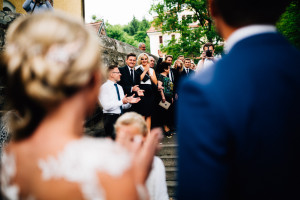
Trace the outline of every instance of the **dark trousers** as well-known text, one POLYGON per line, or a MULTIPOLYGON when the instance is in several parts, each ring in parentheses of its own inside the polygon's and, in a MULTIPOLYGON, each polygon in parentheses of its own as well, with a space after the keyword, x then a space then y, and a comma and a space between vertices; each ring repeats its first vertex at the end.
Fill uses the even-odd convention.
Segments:
POLYGON ((116 114, 104 113, 103 116, 103 121, 105 133, 105 136, 108 137, 112 138, 114 140, 116 136, 114 129, 114 125, 120 115, 121 114, 116 114))

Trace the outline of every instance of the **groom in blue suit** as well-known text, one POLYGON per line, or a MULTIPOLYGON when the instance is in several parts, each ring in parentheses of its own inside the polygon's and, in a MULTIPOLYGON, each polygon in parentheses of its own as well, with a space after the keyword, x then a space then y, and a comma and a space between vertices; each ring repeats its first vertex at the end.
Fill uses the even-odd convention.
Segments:
POLYGON ((284 11, 289 2, 288 0, 275 1, 269 0, 250 0, 246 1, 236 0, 209 0, 209 7, 217 29, 226 41, 226 54, 213 67, 182 82, 179 89, 178 116, 178 179, 177 196, 179 200, 188 200, 195 199, 208 200, 226 199, 230 200, 285 199, 300 199, 300 52, 288 43, 286 39, 277 32, 274 25, 284 11))

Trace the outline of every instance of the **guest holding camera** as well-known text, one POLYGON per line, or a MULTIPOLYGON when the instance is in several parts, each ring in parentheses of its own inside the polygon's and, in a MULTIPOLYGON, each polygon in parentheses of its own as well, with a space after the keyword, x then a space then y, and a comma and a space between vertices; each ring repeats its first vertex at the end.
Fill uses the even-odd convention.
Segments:
POLYGON ((157 77, 158 81, 158 87, 164 89, 161 89, 161 102, 163 103, 167 102, 171 104, 168 108, 164 108, 159 106, 158 110, 160 114, 159 114, 161 125, 162 126, 164 131, 164 135, 171 139, 172 135, 172 130, 171 130, 173 123, 173 113, 172 111, 174 110, 173 105, 174 102, 173 91, 174 86, 168 75, 169 75, 170 69, 171 64, 165 61, 164 60, 161 64, 160 73, 157 77))
POLYGON ((52 11, 53 9, 53 1, 51 0, 26 0, 23 5, 23 9, 28 13, 36 13, 45 11, 49 10, 52 11))
POLYGON ((198 63, 196 70, 197 71, 202 71, 209 67, 216 62, 218 58, 217 59, 214 55, 215 48, 214 50, 214 45, 212 43, 208 42, 209 43, 204 44, 203 49, 203 53, 201 55, 201 59, 198 63))

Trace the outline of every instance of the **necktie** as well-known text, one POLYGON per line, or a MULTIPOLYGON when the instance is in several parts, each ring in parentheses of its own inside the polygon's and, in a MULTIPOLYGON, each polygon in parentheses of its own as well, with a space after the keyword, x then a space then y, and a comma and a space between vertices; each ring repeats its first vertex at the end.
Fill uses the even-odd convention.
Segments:
POLYGON ((130 69, 131 73, 130 76, 131 74, 131 78, 134 83, 134 80, 133 69, 130 69))
POLYGON ((187 67, 187 74, 189 74, 189 69, 187 67))
MULTIPOLYGON (((118 97, 119 102, 121 100, 119 90, 116 83, 114 85, 116 89, 118 97)), ((122 106, 120 106, 121 114, 122 112, 122 106)))

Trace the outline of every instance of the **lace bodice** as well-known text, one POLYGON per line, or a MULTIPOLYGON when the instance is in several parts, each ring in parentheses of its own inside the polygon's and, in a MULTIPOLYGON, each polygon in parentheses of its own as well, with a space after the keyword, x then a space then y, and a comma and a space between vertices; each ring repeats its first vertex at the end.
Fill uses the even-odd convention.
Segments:
MULTIPOLYGON (((120 176, 131 164, 131 157, 129 153, 120 146, 108 139, 99 139, 84 137, 82 139, 70 142, 57 156, 50 156, 44 160, 39 160, 37 164, 42 173, 43 180, 58 179, 62 178, 68 181, 78 183, 80 186, 83 196, 87 199, 96 200, 105 199, 105 192, 101 190, 101 186, 98 180, 97 172, 101 171, 107 173, 112 176, 120 176)), ((13 154, 4 153, 2 161, 1 183, 2 181, 1 190, 9 199, 18 199, 18 193, 19 189, 17 185, 10 185, 10 179, 15 175, 16 171, 15 159, 13 154)))

